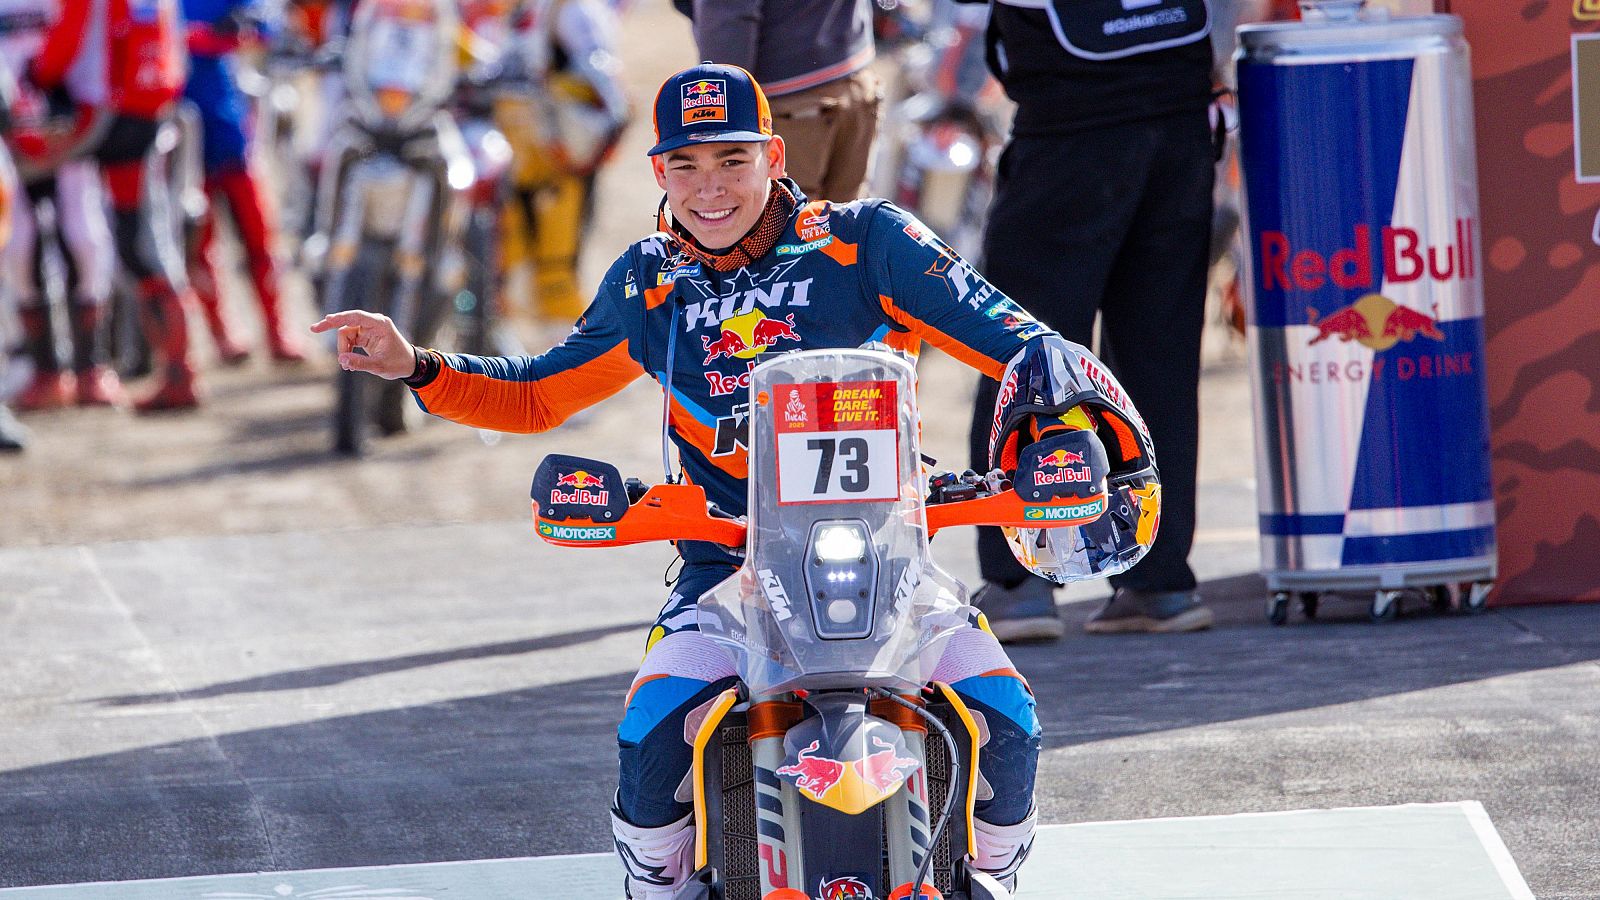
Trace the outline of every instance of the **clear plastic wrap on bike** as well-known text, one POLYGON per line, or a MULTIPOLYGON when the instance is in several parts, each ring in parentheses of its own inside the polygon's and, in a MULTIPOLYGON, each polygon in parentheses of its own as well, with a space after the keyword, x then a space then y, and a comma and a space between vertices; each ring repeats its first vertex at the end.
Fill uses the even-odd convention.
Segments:
POLYGON ((964 587, 933 563, 928 551, 913 367, 893 354, 868 350, 821 350, 790 353, 763 363, 752 371, 749 428, 749 531, 744 566, 699 601, 700 630, 726 649, 753 695, 764 696, 788 690, 877 686, 914 693, 927 683, 949 634, 971 620, 964 587))

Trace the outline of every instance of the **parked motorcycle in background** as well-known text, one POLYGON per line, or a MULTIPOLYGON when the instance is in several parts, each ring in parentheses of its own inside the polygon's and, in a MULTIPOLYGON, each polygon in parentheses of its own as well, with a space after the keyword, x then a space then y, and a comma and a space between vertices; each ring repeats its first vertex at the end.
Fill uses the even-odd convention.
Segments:
MULTIPOLYGON (((321 170, 315 231, 302 253, 318 289, 322 309, 327 312, 361 308, 385 314, 422 344, 431 342, 464 279, 460 243, 474 170, 471 156, 446 107, 457 83, 456 40, 460 24, 453 0, 364 0, 355 11, 343 57, 345 100, 321 170)), ((421 414, 400 382, 369 386, 358 373, 339 371, 333 440, 338 453, 358 456, 364 449, 367 424, 375 424, 384 435, 402 432, 421 414)))
POLYGON ((512 51, 511 0, 468 0, 462 3, 463 26, 460 51, 463 69, 454 104, 457 122, 473 162, 475 179, 468 193, 469 205, 463 243, 466 268, 465 283, 453 300, 460 350, 477 355, 517 355, 525 351, 509 329, 501 328, 504 276, 501 248, 501 210, 506 194, 506 181, 513 159, 512 147, 494 119, 498 99, 510 88, 529 89, 517 54, 512 51))
POLYGON ((988 7, 936 0, 929 7, 900 1, 882 15, 879 32, 896 64, 899 100, 890 105, 880 135, 878 162, 873 176, 874 190, 915 213, 968 259, 980 259, 983 230, 994 189, 995 170, 1013 108, 985 67, 983 35, 988 7))

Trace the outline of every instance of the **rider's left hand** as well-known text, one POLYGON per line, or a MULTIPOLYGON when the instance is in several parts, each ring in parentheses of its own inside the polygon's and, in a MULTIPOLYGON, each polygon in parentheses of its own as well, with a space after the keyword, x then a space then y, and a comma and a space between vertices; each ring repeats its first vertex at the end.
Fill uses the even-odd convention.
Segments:
POLYGON ((323 333, 338 328, 338 363, 342 369, 371 373, 390 380, 410 377, 416 369, 416 357, 413 345, 402 336, 392 320, 386 316, 358 310, 330 314, 310 327, 313 333, 323 333))

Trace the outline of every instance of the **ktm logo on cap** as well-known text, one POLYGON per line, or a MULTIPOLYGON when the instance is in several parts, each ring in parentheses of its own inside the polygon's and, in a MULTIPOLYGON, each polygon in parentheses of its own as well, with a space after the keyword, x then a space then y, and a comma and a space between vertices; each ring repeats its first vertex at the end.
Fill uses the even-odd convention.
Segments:
POLYGON ((727 99, 724 79, 701 79, 685 83, 681 87, 682 124, 686 126, 692 124, 706 122, 727 122, 727 99))

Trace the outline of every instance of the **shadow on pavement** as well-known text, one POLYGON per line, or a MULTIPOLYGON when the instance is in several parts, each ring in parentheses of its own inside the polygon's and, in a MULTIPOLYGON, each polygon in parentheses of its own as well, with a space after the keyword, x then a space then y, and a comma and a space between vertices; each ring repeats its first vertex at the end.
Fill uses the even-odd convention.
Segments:
POLYGON ((103 697, 89 702, 113 707, 175 702, 241 694, 318 688, 389 673, 460 661, 517 655, 557 649, 590 642, 624 632, 645 633, 651 622, 642 621, 633 623, 544 636, 535 638, 467 647, 454 650, 298 670, 211 685, 178 693, 167 692, 103 697))

